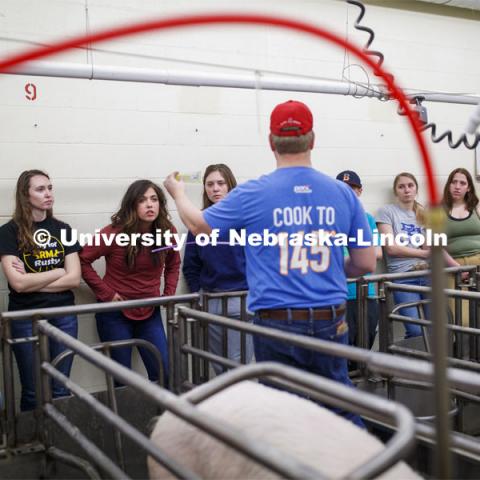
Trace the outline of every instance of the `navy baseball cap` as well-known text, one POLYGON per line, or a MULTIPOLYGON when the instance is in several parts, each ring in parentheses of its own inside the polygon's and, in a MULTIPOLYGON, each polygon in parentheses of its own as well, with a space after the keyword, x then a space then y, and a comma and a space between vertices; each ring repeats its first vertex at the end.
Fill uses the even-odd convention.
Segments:
POLYGON ((336 177, 336 179, 344 182, 351 186, 362 187, 362 184, 360 178, 356 172, 350 170, 346 170, 339 173, 336 177))

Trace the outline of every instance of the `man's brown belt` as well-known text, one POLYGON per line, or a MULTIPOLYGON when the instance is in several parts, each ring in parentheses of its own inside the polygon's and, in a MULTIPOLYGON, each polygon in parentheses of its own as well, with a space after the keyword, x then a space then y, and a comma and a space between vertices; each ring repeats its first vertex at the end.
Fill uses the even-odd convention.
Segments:
POLYGON ((258 311, 257 314, 261 319, 284 320, 289 320, 300 321, 308 320, 311 318, 314 320, 331 320, 341 316, 345 313, 346 307, 344 304, 334 308, 327 308, 299 309, 266 309, 258 311))

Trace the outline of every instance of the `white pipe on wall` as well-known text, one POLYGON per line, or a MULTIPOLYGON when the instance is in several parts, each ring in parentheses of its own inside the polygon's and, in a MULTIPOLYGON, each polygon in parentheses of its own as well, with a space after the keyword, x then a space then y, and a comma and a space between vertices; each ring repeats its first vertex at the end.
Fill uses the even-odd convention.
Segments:
POLYGON ((164 69, 154 69, 123 67, 102 65, 96 65, 69 63, 45 62, 31 62, 9 73, 24 75, 90 79, 116 81, 155 83, 171 85, 221 87, 236 88, 294 91, 378 97, 382 95, 379 88, 367 88, 346 82, 293 77, 260 73, 237 74, 219 73, 209 73, 197 71, 188 71, 164 69))
MULTIPOLYGON (((76 63, 42 62, 29 62, 7 74, 70 78, 89 79, 115 81, 158 83, 169 85, 198 86, 255 89, 348 95, 385 98, 385 87, 378 85, 363 86, 355 83, 336 80, 327 80, 276 75, 259 72, 247 74, 210 73, 194 71, 181 71, 124 67, 101 65, 80 64, 76 63)), ((406 91, 409 97, 421 96, 427 101, 434 102, 477 105, 480 100, 479 96, 417 91, 412 89, 406 91)))

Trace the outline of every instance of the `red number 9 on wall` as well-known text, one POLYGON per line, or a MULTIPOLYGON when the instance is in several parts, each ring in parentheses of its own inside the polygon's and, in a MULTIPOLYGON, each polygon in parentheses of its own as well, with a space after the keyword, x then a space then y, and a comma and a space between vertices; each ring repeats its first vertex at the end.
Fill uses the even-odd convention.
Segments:
POLYGON ((35 84, 31 83, 27 83, 24 88, 26 93, 25 97, 26 97, 28 100, 33 101, 37 98, 37 89, 35 84))

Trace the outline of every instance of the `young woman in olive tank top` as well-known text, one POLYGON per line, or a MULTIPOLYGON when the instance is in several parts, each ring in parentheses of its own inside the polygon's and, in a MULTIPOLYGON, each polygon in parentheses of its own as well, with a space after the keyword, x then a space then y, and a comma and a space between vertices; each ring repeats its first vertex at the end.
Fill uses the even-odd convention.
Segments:
MULTIPOLYGON (((471 174, 465 168, 457 168, 450 173, 444 188, 443 204, 447 214, 446 231, 448 237, 447 252, 461 265, 480 265, 480 211, 479 202, 471 174)), ((468 302, 463 302, 462 309, 462 325, 469 325, 469 313, 468 302)), ((454 288, 454 280, 451 276, 448 283, 449 288, 454 288)))
POLYGON ((448 244, 447 249, 451 256, 457 260, 461 265, 476 265, 480 264, 480 215, 479 200, 476 194, 471 174, 465 168, 457 168, 451 172, 445 185, 443 203, 448 216, 447 223, 448 244))

